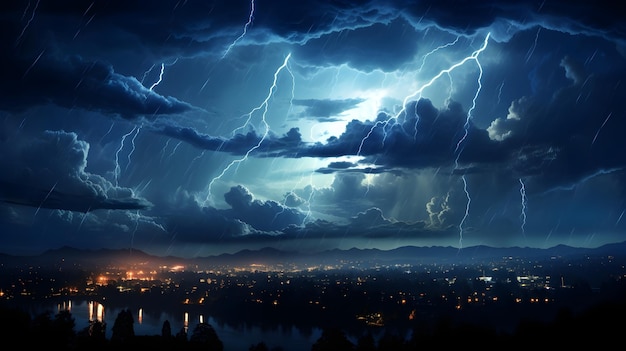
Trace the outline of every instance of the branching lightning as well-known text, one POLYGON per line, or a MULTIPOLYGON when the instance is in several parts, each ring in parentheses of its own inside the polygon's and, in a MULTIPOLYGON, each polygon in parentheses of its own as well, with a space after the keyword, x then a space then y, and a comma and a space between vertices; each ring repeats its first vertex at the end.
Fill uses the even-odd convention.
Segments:
MULTIPOLYGON (((168 160, 172 158, 176 152, 177 150, 183 142, 181 141, 179 141, 174 147, 170 153, 167 157, 166 159, 168 160)), ((169 139, 168 142, 169 144, 169 139)), ((166 145, 167 147, 167 142, 166 145)), ((165 145, 164 148, 165 150, 165 145)))
POLYGON ((251 8, 248 21, 245 25, 242 33, 238 38, 233 41, 225 51, 222 56, 221 59, 225 58, 230 51, 247 33, 248 28, 251 24, 253 20, 255 8, 255 4, 254 0, 251 0, 251 8))
MULTIPOLYGON (((38 7, 41 0, 37 0, 36 4, 34 6, 31 16, 23 28, 21 32, 16 40, 16 45, 19 44, 19 43, 25 32, 27 30, 34 18, 38 7)), ((24 12, 23 16, 24 16, 30 6, 30 2, 29 2, 24 12)))
MULTIPOLYGON (((471 60, 476 62, 480 71, 479 79, 479 84, 482 77, 482 67, 478 59, 478 55, 486 49, 490 35, 490 32, 485 37, 483 45, 469 56, 458 62, 446 69, 442 70, 410 95, 406 96, 403 101, 402 107, 395 115, 384 121, 379 121, 375 123, 365 137, 361 141, 357 154, 359 156, 365 141, 370 137, 376 127, 382 125, 383 129, 393 122, 396 122, 400 116, 406 113, 406 108, 409 102, 409 101, 420 100, 425 89, 431 86, 440 78, 445 74, 448 75, 457 68, 462 66, 467 62, 471 60)), ((480 85, 474 97, 472 107, 468 113, 468 117, 465 124, 466 132, 457 145, 456 153, 459 147, 463 142, 467 135, 467 129, 471 116, 471 112, 475 107, 475 102, 480 92, 481 87, 480 85)))
POLYGON ((418 72, 422 72, 421 71, 425 64, 426 59, 431 55, 437 52, 438 51, 454 45, 459 41, 460 37, 461 36, 457 36, 455 40, 453 41, 439 46, 427 53, 422 57, 422 62, 419 68, 418 67, 418 72))
MULTIPOLYGON (((459 158, 463 150, 462 146, 468 135, 472 113, 476 106, 476 101, 482 88, 482 78, 483 70, 478 57, 487 47, 490 36, 490 32, 486 34, 482 46, 470 55, 446 69, 442 70, 414 92, 404 98, 401 110, 395 115, 384 121, 377 121, 371 128, 364 138, 362 139, 358 149, 357 156, 361 154, 364 143, 371 135, 376 127, 382 126, 384 135, 383 144, 386 136, 386 128, 391 122, 396 123, 399 117, 406 113, 406 108, 409 101, 419 100, 422 96, 424 90, 433 84, 445 74, 450 78, 450 73, 457 68, 462 66, 469 61, 474 61, 477 65, 479 70, 479 74, 477 79, 478 87, 474 96, 463 127, 464 133, 457 143, 454 151, 457 155, 455 161, 455 169, 458 169, 459 163, 459 158)), ((471 199, 465 175, 462 175, 463 189, 467 199, 465 211, 459 226, 459 248, 462 248, 464 225, 469 214, 471 199)), ((448 46, 454 44, 454 42, 442 46, 448 46)), ((437 48, 434 51, 441 49, 437 48)))
POLYGON ((120 146, 117 150, 115 154, 115 165, 114 174, 115 184, 116 188, 118 185, 118 181, 121 171, 121 169, 119 163, 119 154, 123 148, 125 143, 125 139, 131 134, 136 131, 137 127, 138 126, 134 126, 132 130, 122 136, 120 144, 120 146))
POLYGON ((526 56, 526 64, 529 61, 537 45, 538 40, 540 31, 541 31, 541 27, 539 27, 536 33, 536 34, 533 45, 532 46, 529 50, 526 56))
MULTIPOLYGON (((163 77, 165 70, 165 66, 171 66, 177 63, 178 59, 177 57, 172 63, 161 63, 158 78, 149 88, 149 91, 153 91, 155 87, 156 87, 163 81, 163 77)), ((147 76, 154 69, 155 65, 154 63, 147 71, 145 71, 142 77, 141 81, 142 85, 147 76)))
POLYGON ((253 109, 247 114, 248 118, 245 123, 244 126, 249 123, 254 113, 262 109, 262 114, 261 121, 264 127, 264 132, 258 143, 248 150, 241 158, 234 160, 228 164, 228 166, 224 168, 220 174, 211 180, 208 186, 208 192, 204 204, 208 202, 212 195, 211 192, 213 184, 224 176, 227 171, 234 166, 240 164, 245 161, 252 152, 259 148, 268 135, 270 130, 270 127, 266 119, 266 115, 268 111, 270 98, 272 97, 277 86, 278 76, 283 69, 289 70, 288 65, 291 54, 290 52, 285 58, 281 66, 277 68, 273 76, 273 82, 270 88, 267 96, 261 104, 253 109))
MULTIPOLYGON (((478 87, 472 101, 472 105, 468 111, 466 120, 464 124, 464 133, 461 139, 457 143, 455 150, 457 154, 455 161, 455 169, 458 169, 459 161, 460 156, 463 150, 461 146, 467 138, 469 131, 469 124, 472 117, 472 113, 476 106, 476 101, 482 88, 482 79, 483 69, 477 56, 487 48, 490 33, 488 33, 485 38, 482 46, 468 57, 467 57, 461 62, 465 62, 469 60, 474 60, 479 68, 479 74, 477 79, 478 87)), ((468 189, 466 177, 464 173, 461 177, 463 184, 463 189, 467 200, 464 214, 459 224, 459 249, 462 249, 463 245, 462 245, 465 221, 467 220, 469 214, 471 201, 471 197, 468 189)))
POLYGON ((131 145, 132 147, 130 152, 128 153, 127 158, 128 161, 126 166, 125 169, 126 171, 131 163, 131 157, 134 152, 136 148, 135 141, 142 127, 143 126, 138 126, 135 132, 135 133, 131 139, 131 145))
POLYGON ((520 188, 519 193, 520 191, 521 199, 521 212, 520 216, 521 220, 521 228, 523 236, 525 237, 525 228, 527 216, 526 217, 527 201, 525 185, 522 179, 520 178, 519 177, 520 188))

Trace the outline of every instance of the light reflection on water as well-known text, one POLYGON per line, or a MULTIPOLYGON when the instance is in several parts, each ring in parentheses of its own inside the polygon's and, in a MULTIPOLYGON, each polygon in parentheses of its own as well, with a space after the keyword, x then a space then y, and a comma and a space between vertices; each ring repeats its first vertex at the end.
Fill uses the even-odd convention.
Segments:
MULTIPOLYGON (((135 321, 134 330, 136 335, 160 335, 165 320, 170 321, 172 335, 176 335, 182 328, 190 335, 197 324, 204 321, 212 325, 224 345, 224 351, 234 351, 247 350, 252 345, 262 341, 270 348, 281 347, 286 351, 309 351, 312 345, 321 335, 321 329, 313 329, 310 335, 305 335, 294 327, 283 329, 268 330, 257 327, 242 327, 236 329, 216 321, 213 317, 192 311, 186 311, 180 315, 175 315, 171 313, 160 311, 149 311, 142 307, 129 308, 135 321)), ((96 320, 106 323, 106 337, 110 338, 113 325, 117 316, 123 308, 107 308, 101 303, 93 301, 80 301, 76 302, 69 300, 54 305, 54 314, 64 310, 70 311, 75 321, 75 330, 79 331, 87 327, 90 321, 96 320)), ((45 311, 33 311, 34 315, 45 311)))

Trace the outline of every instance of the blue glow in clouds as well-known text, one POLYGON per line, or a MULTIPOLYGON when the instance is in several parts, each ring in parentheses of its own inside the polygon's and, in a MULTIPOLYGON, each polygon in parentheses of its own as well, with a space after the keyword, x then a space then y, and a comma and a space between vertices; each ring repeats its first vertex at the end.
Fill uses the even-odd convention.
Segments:
POLYGON ((261 104, 253 109, 247 114, 248 118, 241 128, 248 124, 255 112, 262 110, 261 119, 264 129, 262 137, 259 139, 258 143, 248 150, 241 158, 234 160, 228 164, 228 166, 223 169, 220 174, 212 179, 209 183, 207 191, 207 195, 204 204, 206 206, 212 196, 212 187, 215 182, 223 177, 228 170, 235 165, 238 165, 246 160, 251 153, 260 147, 263 142, 267 137, 270 130, 270 125, 267 123, 266 116, 269 106, 269 101, 277 87, 277 83, 278 77, 282 70, 285 69, 289 70, 288 65, 291 54, 290 52, 285 58, 282 65, 278 67, 274 74, 273 82, 269 89, 267 96, 261 104))
POLYGON ((4 29, 0 87, 0 161, 0 231, 14 234, 0 237, 2 247, 29 248, 36 234, 47 233, 41 245, 56 247, 78 243, 91 247, 114 246, 136 248, 175 255, 211 254, 266 247, 281 249, 394 248, 401 245, 470 247, 474 244, 500 246, 518 244, 540 247, 563 244, 589 247, 621 240, 626 227, 624 193, 626 162, 625 124, 626 69, 623 30, 617 5, 589 6, 581 17, 579 8, 521 0, 505 6, 489 0, 459 4, 433 1, 279 0, 204 1, 191 0, 142 6, 133 3, 29 1, 0 3, 4 29))

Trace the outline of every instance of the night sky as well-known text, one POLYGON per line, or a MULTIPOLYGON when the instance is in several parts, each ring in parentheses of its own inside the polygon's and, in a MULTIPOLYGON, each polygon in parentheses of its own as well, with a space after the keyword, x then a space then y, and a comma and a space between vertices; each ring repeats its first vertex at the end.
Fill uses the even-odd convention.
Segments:
POLYGON ((267 247, 289 250, 308 251, 353 247, 389 249, 404 245, 470 247, 475 245, 549 247, 561 244, 589 248, 626 240, 626 22, 618 1, 363 1, 351 0, 95 1, 1 1, 0 112, 0 252, 15 254, 35 254, 65 245, 81 248, 132 248, 158 255, 203 256, 267 247))

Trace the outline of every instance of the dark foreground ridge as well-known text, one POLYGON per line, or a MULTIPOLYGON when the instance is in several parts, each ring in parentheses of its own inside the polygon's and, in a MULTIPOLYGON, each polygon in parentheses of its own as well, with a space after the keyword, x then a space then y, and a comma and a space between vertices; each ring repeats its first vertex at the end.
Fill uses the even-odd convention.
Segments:
MULTIPOLYGON (((311 351, 399 351, 420 350, 433 345, 444 345, 448 347, 466 347, 470 345, 480 345, 484 349, 501 349, 502 345, 520 345, 529 343, 540 343, 544 346, 575 347, 582 345, 608 346, 625 330, 626 321, 623 317, 626 312, 626 302, 602 302, 575 316, 567 309, 562 309, 553 321, 546 323, 522 321, 513 333, 505 333, 473 323, 454 324, 444 318, 431 325, 415 325, 409 339, 392 332, 386 333, 376 341, 371 333, 363 333, 355 342, 348 339, 344 330, 337 326, 324 326, 322 334, 311 346, 311 351)), ((111 329, 111 338, 105 337, 107 326, 97 321, 76 332, 74 320, 70 312, 62 311, 54 316, 43 314, 31 318, 28 313, 15 308, 0 307, 0 335, 3 350, 16 346, 22 349, 46 347, 50 349, 77 350, 120 350, 134 348, 145 350, 204 350, 221 351, 229 348, 220 339, 211 325, 206 323, 198 323, 188 334, 185 329, 173 334, 168 321, 164 321, 161 335, 134 335, 133 318, 129 311, 121 311, 111 329)), ((269 348, 264 341, 250 344, 249 351, 289 351, 289 345, 269 348)))

